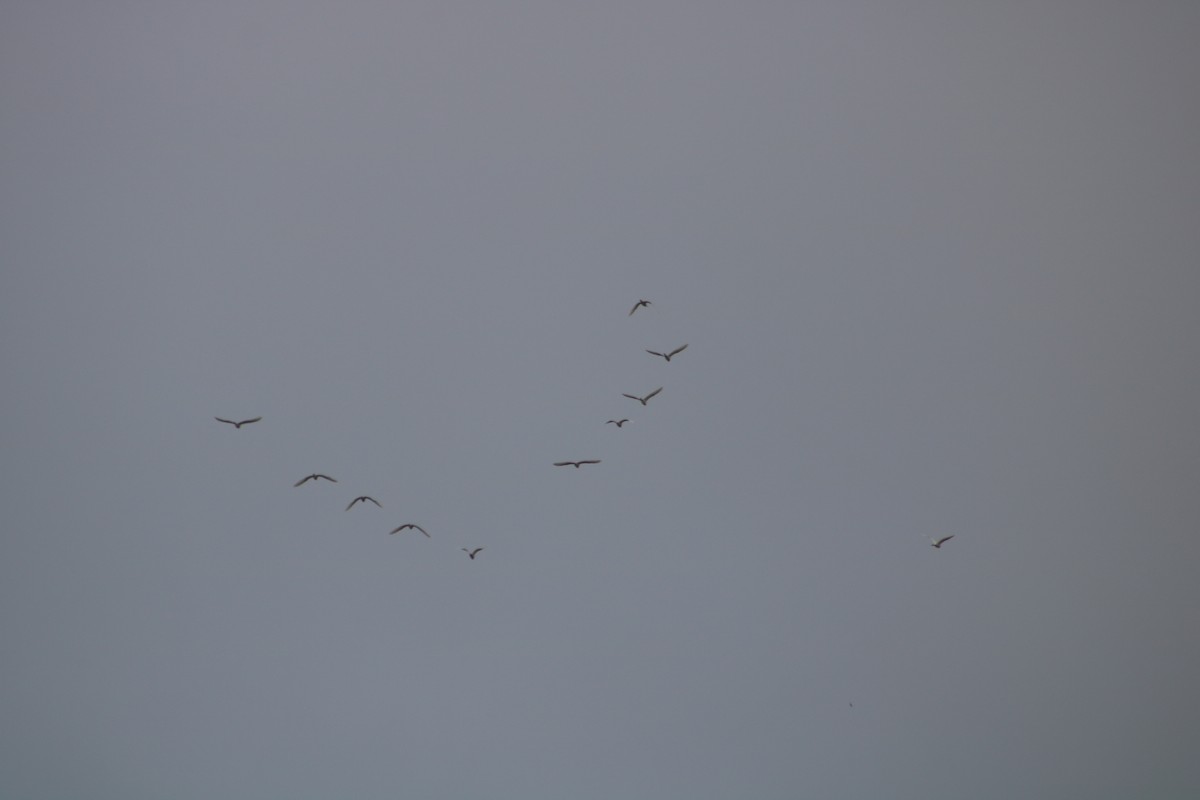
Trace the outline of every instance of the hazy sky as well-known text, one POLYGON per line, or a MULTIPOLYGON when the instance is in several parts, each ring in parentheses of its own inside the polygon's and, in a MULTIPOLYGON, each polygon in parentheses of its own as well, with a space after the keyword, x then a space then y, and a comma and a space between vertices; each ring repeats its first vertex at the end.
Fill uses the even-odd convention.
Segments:
POLYGON ((0 6, 0 442, 0 797, 39 800, 277 799, 754 800, 1091 800, 1200 797, 1200 580, 1200 382, 1200 6, 1194 3, 1038 2, 69 2, 0 6), (669 364, 645 352, 691 345, 669 364), (291 486, 315 470, 340 482, 291 486), (237 431, 212 419, 262 417, 237 431), (663 388, 646 407, 622 397, 663 388), (342 510, 360 493, 383 503, 342 510), (602 458, 578 471, 553 461, 602 458), (431 532, 389 535, 407 521, 431 532))

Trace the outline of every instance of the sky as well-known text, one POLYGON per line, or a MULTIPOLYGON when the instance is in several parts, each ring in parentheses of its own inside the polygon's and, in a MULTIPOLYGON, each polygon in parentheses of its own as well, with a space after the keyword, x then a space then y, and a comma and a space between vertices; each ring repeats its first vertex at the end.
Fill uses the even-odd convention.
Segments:
POLYGON ((961 800, 1200 797, 1198 433, 1200 8, 1193 3, 719 2, 50 2, 0 6, 0 470, 0 796, 36 800, 442 798, 961 800), (648 353, 690 345, 669 363, 648 353), (338 480, 292 486, 313 471, 338 480), (215 421, 264 417, 239 429, 215 421), (578 470, 553 462, 600 458, 578 470))

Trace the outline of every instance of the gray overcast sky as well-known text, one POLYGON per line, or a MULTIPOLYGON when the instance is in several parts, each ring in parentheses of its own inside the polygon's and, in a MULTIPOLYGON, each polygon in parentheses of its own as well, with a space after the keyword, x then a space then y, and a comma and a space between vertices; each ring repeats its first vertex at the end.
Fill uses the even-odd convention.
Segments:
POLYGON ((1200 797, 1198 390, 1200 5, 1114 2, 239 2, 8 2, 0 12, 0 353, 4 375, 0 496, 0 796, 102 800, 328 798, 1077 800, 1200 797), (691 346, 669 364, 642 351, 691 346), (291 487, 314 470, 340 482, 291 487), (665 386, 646 407, 622 397, 665 386), (263 416, 240 431, 213 421, 263 416), (342 510, 359 493, 384 505, 342 510), (406 521, 431 533, 387 535, 406 521), (600 457, 579 471, 551 463, 600 457), (956 534, 939 552, 926 537, 956 534))

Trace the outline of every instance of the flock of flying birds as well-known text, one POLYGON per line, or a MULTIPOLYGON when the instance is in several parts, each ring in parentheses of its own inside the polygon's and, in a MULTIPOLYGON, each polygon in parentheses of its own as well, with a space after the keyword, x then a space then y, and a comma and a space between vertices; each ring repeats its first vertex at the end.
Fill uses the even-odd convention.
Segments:
MULTIPOLYGON (((315 484, 324 481, 331 483, 338 483, 337 479, 322 473, 312 473, 295 482, 293 487, 300 487, 311 481, 315 484)), ((388 532, 393 535, 409 530, 419 532, 428 538, 432 538, 429 532, 423 527, 414 523, 404 523, 388 532)), ((239 421, 214 416, 215 421, 231 425, 236 429, 261 421, 263 417, 259 416, 239 421)), ((366 495, 361 495, 352 499, 344 510, 349 511, 357 505, 371 503, 382 510, 382 504, 374 498, 366 495)), ((577 469, 584 465, 592 465, 601 463, 601 459, 580 459, 582 460, 553 462, 555 467, 571 466, 577 469)), ((688 348, 686 343, 668 352, 645 350, 649 354, 663 358, 667 362, 688 348)), ((624 394, 623 396, 637 401, 646 406, 648 401, 663 391, 662 386, 642 396, 624 394)), ((653 304, 649 300, 639 299, 627 315, 632 316, 639 308, 648 307, 653 304)), ((484 547, 468 548, 461 548, 471 560, 475 560, 484 547)), ((604 424, 613 424, 620 428, 630 420, 627 418, 609 420, 604 424)))
MULTIPOLYGON (((553 462, 555 467, 571 466, 577 469, 584 465, 601 464, 601 459, 590 459, 587 460, 553 462)), ((643 396, 639 396, 631 394, 623 394, 624 397, 636 400, 646 407, 649 400, 657 395, 662 391, 664 387, 660 387, 643 396)), ((663 353, 646 349, 647 353, 664 358, 668 363, 676 355, 682 352, 688 347, 686 343, 668 353, 663 353)), ((627 315, 632 316, 639 308, 648 307, 653 304, 649 300, 639 299, 627 315)), ((620 419, 610 419, 604 424, 613 424, 620 428, 629 421, 628 417, 620 419)))
MULTIPOLYGON (((317 483, 323 480, 332 483, 338 483, 337 479, 322 473, 312 473, 302 478, 293 484, 293 487, 299 487, 310 481, 317 483)), ((353 498, 344 510, 349 512, 355 505, 371 503, 382 510, 383 506, 372 496, 363 495, 353 498)), ((419 525, 412 523, 404 523, 388 532, 393 535, 407 530, 411 530, 419 532, 428 538, 432 538, 426 529, 419 525)), ((215 417, 218 422, 229 424, 239 429, 244 425, 255 423, 260 421, 264 418, 260 416, 250 419, 238 421, 215 417)), ((478 547, 474 548, 460 548, 473 560, 485 548, 478 547)))
MULTIPOLYGON (((602 463, 600 459, 580 459, 582 460, 553 462, 556 467, 573 467, 577 470, 584 465, 593 465, 602 463)), ((321 473, 313 473, 302 478, 293 485, 299 487, 310 481, 316 483, 322 480, 332 483, 338 482, 335 478, 321 473)), ((408 530, 416 531, 428 538, 432 538, 425 528, 413 523, 404 523, 388 532, 393 535, 408 530)), ((642 406, 646 406, 650 400, 662 392, 664 387, 661 386, 644 395, 623 394, 624 397, 638 401, 642 406)), ((686 343, 668 352, 662 352, 646 349, 646 353, 663 358, 667 362, 687 349, 686 343)), ((344 510, 349 511, 357 504, 365 504, 369 502, 382 509, 382 504, 372 497, 363 495, 351 500, 344 510)), ((261 421, 263 416, 239 421, 215 417, 218 422, 229 424, 239 429, 243 426, 261 421)), ((955 535, 949 535, 939 538, 930 538, 931 546, 938 550, 955 535)), ((628 313, 630 317, 640 308, 648 307, 653 304, 649 300, 639 299, 628 313)), ((469 548, 464 547, 460 548, 473 561, 484 547, 469 548)), ((627 418, 609 420, 604 424, 613 424, 620 428, 631 420, 627 418)))

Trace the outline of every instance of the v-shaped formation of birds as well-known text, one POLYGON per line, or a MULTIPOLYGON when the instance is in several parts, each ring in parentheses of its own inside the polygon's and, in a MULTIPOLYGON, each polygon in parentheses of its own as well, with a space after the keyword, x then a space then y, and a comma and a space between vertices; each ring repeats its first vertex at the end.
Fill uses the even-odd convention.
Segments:
MULTIPOLYGON (((293 487, 299 487, 311 481, 314 485, 324 481, 337 484, 336 478, 320 473, 312 473, 295 482, 293 487)), ((648 354, 663 358, 667 363, 687 349, 689 344, 685 343, 669 351, 644 350, 648 354)), ((423 527, 414 523, 404 523, 388 532, 392 535, 412 531, 418 532, 428 538, 432 538, 431 534, 423 527)), ((664 387, 661 386, 643 395, 629 394, 625 392, 622 396, 639 402, 644 408, 648 402, 662 392, 664 387)), ((374 504, 378 508, 383 509, 382 504, 369 495, 360 495, 352 499, 344 510, 349 511, 358 505, 374 504)), ((552 463, 556 467, 573 467, 577 469, 585 465, 594 465, 602 463, 600 459, 582 459, 573 461, 569 460, 552 463)), ((217 417, 213 417, 219 422, 231 425, 240 430, 242 426, 260 422, 264 417, 257 417, 238 421, 217 417)), ((651 300, 639 299, 628 313, 630 317, 641 308, 647 308, 652 305, 651 300)), ((930 538, 931 546, 938 549, 955 536, 949 535, 939 538, 930 538)), ((483 547, 459 548, 467 554, 470 560, 474 561, 479 553, 483 551, 483 547)), ((629 422, 628 418, 606 420, 606 424, 613 424, 619 429, 629 422)))
MULTIPOLYGON (((294 483, 293 487, 297 488, 309 483, 316 485, 323 481, 333 484, 339 483, 336 478, 322 473, 313 473, 303 477, 294 483)), ((365 506, 372 504, 381 510, 384 506, 376 499, 368 495, 359 495, 350 500, 345 508, 347 512, 360 505, 365 506)), ((391 536, 409 531, 417 532, 428 538, 433 538, 427 530, 420 525, 410 522, 399 525, 388 532, 391 536)), ((214 417, 219 422, 228 424, 239 430, 244 426, 259 422, 264 418, 259 416, 250 419, 236 420, 214 417)), ((581 459, 574 461, 555 462, 553 466, 571 466, 577 469, 585 465, 601 464, 601 459, 581 459)), ((663 390, 662 386, 643 396, 624 395, 640 402, 644 406, 653 397, 663 390)), ((646 350, 647 352, 663 357, 667 362, 686 348, 686 344, 667 353, 646 350)), ((486 548, 482 547, 459 548, 473 561, 486 548)), ((629 313, 629 317, 640 308, 649 307, 652 302, 640 299, 629 313)), ((619 428, 630 421, 626 418, 608 421, 619 428)))

